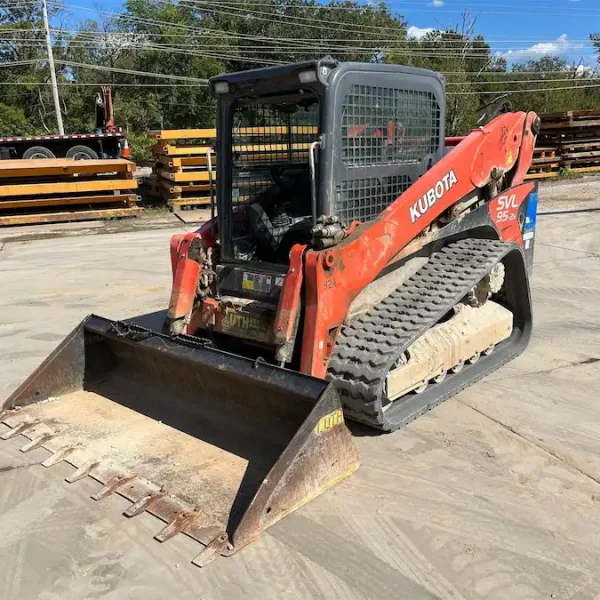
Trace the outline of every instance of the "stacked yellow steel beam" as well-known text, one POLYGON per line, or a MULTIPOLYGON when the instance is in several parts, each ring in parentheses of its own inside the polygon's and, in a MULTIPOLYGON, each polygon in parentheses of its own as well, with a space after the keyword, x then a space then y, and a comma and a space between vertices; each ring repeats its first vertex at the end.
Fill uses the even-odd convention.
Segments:
POLYGON ((215 192, 216 178, 216 164, 213 146, 216 135, 215 129, 188 129, 184 130, 162 130, 149 132, 149 136, 155 139, 152 151, 154 165, 153 174, 150 180, 151 191, 154 195, 163 199, 172 209, 186 207, 210 205, 211 191, 215 192), (207 163, 212 160, 212 176, 207 163))
POLYGON ((135 192, 138 184, 134 178, 135 164, 124 159, 96 160, 75 160, 66 159, 0 160, 0 226, 74 221, 139 216, 143 210, 138 204, 139 198, 135 192))

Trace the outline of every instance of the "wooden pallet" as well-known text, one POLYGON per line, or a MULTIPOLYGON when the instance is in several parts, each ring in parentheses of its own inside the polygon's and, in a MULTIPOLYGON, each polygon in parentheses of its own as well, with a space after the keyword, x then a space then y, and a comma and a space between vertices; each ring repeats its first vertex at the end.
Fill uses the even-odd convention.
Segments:
POLYGON ((8 226, 66 222, 90 220, 137 217, 142 214, 144 208, 138 207, 126 207, 126 208, 87 210, 70 211, 12 215, 0 215, 0 226, 8 226))
POLYGON ((541 133, 545 133, 551 130, 563 129, 572 128, 600 128, 600 119, 595 119, 583 120, 576 121, 564 121, 542 122, 541 133))
POLYGON ((194 139, 212 139, 216 138, 216 129, 212 128, 213 129, 189 129, 167 130, 153 130, 148 132, 149 137, 159 140, 180 140, 187 139, 185 140, 194 139))
MULTIPOLYGON (((211 180, 213 181, 213 194, 216 194, 216 178, 218 163, 213 147, 216 137, 216 129, 191 129, 189 130, 158 130, 149 132, 149 136, 155 140, 152 150, 155 163, 154 176, 149 185, 152 194, 161 198, 171 207, 210 204, 211 180), (210 151, 213 170, 212 177, 208 173, 207 155, 210 151)), ((236 166, 243 167, 269 158, 269 162, 288 161, 291 152, 293 158, 306 158, 311 142, 295 142, 290 149, 284 142, 286 134, 300 135, 304 134, 314 136, 317 132, 317 128, 312 126, 295 126, 290 128, 283 126, 270 126, 268 127, 245 127, 234 130, 235 145, 233 149, 236 166), (275 143, 264 143, 264 136, 280 136, 272 138, 275 143)), ((241 185, 239 200, 247 197, 245 188, 241 185)), ((270 181, 264 185, 271 185, 270 181)))
POLYGON ((0 198, 6 197, 23 196, 40 196, 56 194, 68 194, 90 192, 101 192, 119 190, 130 190, 138 188, 138 182, 134 179, 130 179, 102 180, 98 179, 83 181, 78 180, 68 181, 63 181, 55 183, 35 183, 4 185, 0 186, 0 198))
MULTIPOLYGON (((289 129, 285 126, 272 126, 268 127, 246 127, 235 129, 233 133, 237 137, 247 136, 284 135, 290 133, 294 135, 314 135, 318 133, 318 128, 313 126, 293 126, 289 129)), ((159 140, 207 139, 216 139, 216 129, 181 129, 179 130, 155 130, 148 133, 149 137, 159 140)))
MULTIPOLYGON (((169 169, 180 169, 184 167, 207 167, 207 156, 177 156, 163 155, 158 157, 158 161, 162 167, 169 169)), ((214 168, 216 165, 216 159, 213 154, 212 162, 214 168)))
POLYGON ((157 140, 152 149, 155 164, 149 186, 151 193, 160 198, 173 210, 179 207, 204 206, 210 205, 212 179, 213 194, 216 194, 216 161, 212 144, 216 136, 216 129, 191 129, 189 130, 162 130, 149 132, 149 136, 157 140), (210 153, 213 170, 212 177, 209 176, 207 154, 210 153))
POLYGON ((151 151, 154 157, 158 159, 161 155, 174 156, 194 156, 198 155, 205 156, 208 150, 213 148, 209 146, 202 145, 198 146, 194 145, 166 145, 156 144, 151 147, 151 151))
MULTIPOLYGON (((525 177, 526 180, 542 179, 558 177, 560 174, 560 170, 554 170, 556 171, 540 172, 536 173, 532 172, 528 172, 528 173, 525 177)), ((600 172, 600 166, 593 167, 580 167, 571 169, 572 172, 582 174, 582 175, 600 172)))
POLYGON ((556 154, 560 152, 559 146, 542 146, 540 147, 535 147, 534 152, 534 158, 555 158, 556 154))
POLYGON ((203 192, 206 196, 206 192, 210 192, 210 183, 194 184, 177 184, 169 180, 166 180, 161 178, 158 183, 162 194, 167 194, 172 197, 175 196, 179 196, 183 194, 189 194, 196 195, 203 192))
POLYGON ((597 109, 589 109, 591 110, 568 111, 557 112, 547 113, 540 115, 543 121, 562 120, 566 120, 575 119, 600 117, 600 111, 597 109))
MULTIPOLYGON (((246 154, 265 153, 261 156, 271 156, 275 153, 281 153, 281 157, 287 157, 288 144, 240 144, 232 146, 235 153, 246 154)), ((293 153, 303 153, 308 151, 310 147, 310 143, 306 142, 307 143, 295 143, 291 145, 293 153)))
POLYGON ((531 168, 528 175, 528 179, 538 179, 558 176, 561 170, 567 167, 576 172, 593 172, 600 164, 600 110, 585 110, 559 112, 540 115, 542 122, 541 130, 538 136, 531 168))
MULTIPOLYGON (((160 177, 179 183, 180 182, 192 184, 198 182, 210 182, 211 178, 209 173, 206 171, 192 170, 194 171, 186 171, 177 169, 172 171, 160 170, 159 173, 160 177)), ((216 173, 213 172, 212 177, 213 183, 216 178, 216 173)))
POLYGON ((134 178, 135 164, 126 160, 101 160, 75 161, 71 159, 42 159, 38 160, 0 160, 0 226, 60 222, 91 219, 138 216, 142 210, 138 205, 139 198, 135 192, 139 184, 134 178))
POLYGON ((171 210, 175 210, 179 208, 186 207, 193 207, 197 206, 205 208, 210 207, 211 201, 211 197, 191 197, 187 198, 178 198, 170 199, 168 204, 171 210))
POLYGON ((0 178, 4 179, 15 178, 25 179, 47 177, 58 179, 63 177, 84 176, 115 173, 124 174, 131 179, 136 167, 134 163, 123 159, 105 160, 85 160, 75 161, 71 159, 35 159, 25 160, 20 159, 16 160, 6 160, 0 161, 0 178))
POLYGON ((595 150, 593 151, 567 152, 562 155, 563 160, 578 160, 583 159, 600 160, 600 150, 595 150))
POLYGON ((40 209, 44 207, 55 206, 72 206, 102 204, 112 204, 121 203, 128 207, 135 207, 140 200, 139 196, 130 194, 114 194, 112 195, 100 195, 86 196, 64 197, 36 198, 31 198, 14 200, 10 199, 6 200, 0 200, 0 215, 4 211, 17 209, 34 208, 40 209))

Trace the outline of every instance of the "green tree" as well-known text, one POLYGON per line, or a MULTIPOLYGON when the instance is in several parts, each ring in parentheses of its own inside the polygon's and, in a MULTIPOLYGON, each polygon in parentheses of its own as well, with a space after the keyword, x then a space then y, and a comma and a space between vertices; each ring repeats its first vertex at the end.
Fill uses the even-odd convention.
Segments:
POLYGON ((0 136, 11 136, 29 134, 35 133, 31 124, 22 109, 4 104, 0 102, 0 136))
POLYGON ((522 82, 516 89, 535 90, 512 95, 513 106, 514 110, 532 110, 542 114, 548 112, 557 112, 593 108, 597 108, 600 98, 597 88, 588 87, 598 81, 594 74, 576 64, 572 64, 560 57, 554 56, 544 56, 539 59, 516 63, 512 66, 512 73, 519 74, 518 80, 522 82))
POLYGON ((474 33, 476 22, 464 12, 461 23, 452 29, 431 31, 418 39, 408 39, 403 48, 386 53, 385 62, 424 68, 443 73, 446 79, 447 102, 446 121, 446 134, 452 136, 465 134, 477 125, 483 101, 478 94, 481 90, 480 82, 484 80, 482 74, 489 72, 503 72, 506 68, 505 61, 491 55, 490 47, 483 37, 474 33))

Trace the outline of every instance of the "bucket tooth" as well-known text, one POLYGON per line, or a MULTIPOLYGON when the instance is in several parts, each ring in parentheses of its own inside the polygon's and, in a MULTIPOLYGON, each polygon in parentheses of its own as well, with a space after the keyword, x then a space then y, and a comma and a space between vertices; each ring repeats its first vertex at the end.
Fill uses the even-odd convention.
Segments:
POLYGON ((137 479, 137 475, 133 474, 121 474, 112 478, 95 494, 91 496, 92 499, 98 501, 103 499, 115 493, 122 487, 132 482, 137 479))
POLYGON ((157 491, 143 496, 129 507, 123 514, 130 518, 138 515, 150 509, 166 495, 163 491, 157 491))
POLYGON ((32 440, 21 448, 20 449, 21 452, 26 453, 41 447, 56 436, 53 434, 45 433, 47 434, 42 434, 32 440))
POLYGON ((15 413, 15 411, 9 410, 0 410, 0 423, 4 422, 4 421, 15 413))
POLYGON ((74 452, 75 448, 68 446, 64 446, 57 451, 40 464, 44 467, 49 467, 53 466, 66 459, 74 452))
POLYGON ((162 543, 172 538, 176 535, 183 532, 193 524, 198 517, 198 509, 194 508, 192 511, 184 510, 177 513, 173 519, 157 534, 153 537, 158 541, 162 543))
POLYGON ((20 434, 23 434, 37 426, 40 423, 36 422, 23 422, 21 423, 5 433, 1 436, 0 436, 2 440, 7 440, 15 437, 20 434))
POLYGON ((93 470, 99 466, 99 461, 90 460, 83 465, 79 468, 71 475, 64 480, 69 483, 73 483, 82 479, 90 475, 93 470))
POLYGON ((220 556, 224 551, 230 548, 228 534, 224 533, 214 538, 193 560, 191 563, 199 567, 204 567, 220 556))

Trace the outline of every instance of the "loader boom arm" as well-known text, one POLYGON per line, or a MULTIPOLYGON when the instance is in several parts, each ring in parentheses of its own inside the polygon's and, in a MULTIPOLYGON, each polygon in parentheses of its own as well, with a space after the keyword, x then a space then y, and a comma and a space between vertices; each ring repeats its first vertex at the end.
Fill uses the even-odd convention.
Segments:
POLYGON ((358 227, 341 244, 325 251, 307 250, 305 256, 306 311, 302 348, 301 371, 317 377, 325 377, 329 358, 339 327, 344 321, 351 303, 360 291, 372 282, 390 260, 449 208, 466 197, 470 196, 504 174, 508 174, 512 186, 520 185, 531 164, 536 132, 540 123, 536 114, 519 112, 501 115, 484 127, 475 130, 382 212, 376 220, 358 227))

